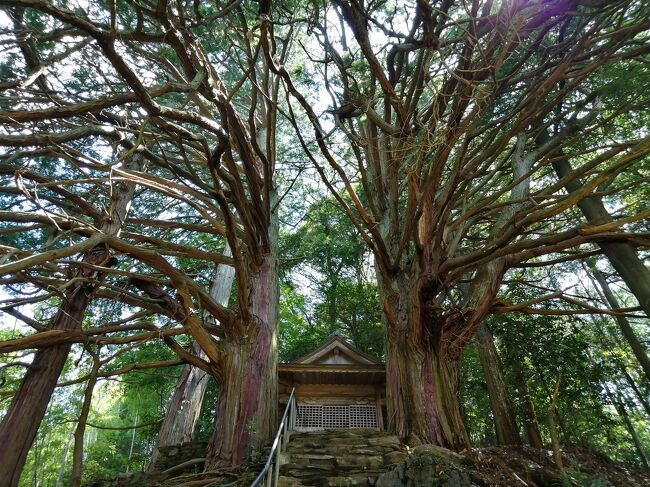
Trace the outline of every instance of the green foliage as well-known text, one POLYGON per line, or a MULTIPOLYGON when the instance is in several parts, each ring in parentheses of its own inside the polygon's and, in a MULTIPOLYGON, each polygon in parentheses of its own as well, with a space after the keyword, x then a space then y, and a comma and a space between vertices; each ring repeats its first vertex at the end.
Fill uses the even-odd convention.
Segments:
POLYGON ((463 351, 459 383, 459 393, 461 400, 461 412, 472 444, 478 447, 496 444, 496 438, 485 378, 475 343, 471 342, 463 351))
MULTIPOLYGON (((597 154, 647 136, 649 124, 650 70, 647 59, 622 53, 616 63, 605 63, 545 117, 519 120, 522 101, 532 100, 542 114, 565 84, 580 81, 583 66, 577 64, 556 88, 527 93, 528 83, 554 69, 560 29, 550 29, 548 36, 522 35, 497 71, 484 76, 479 68, 456 89, 462 94, 473 85, 486 90, 485 100, 471 95, 466 109, 459 98, 442 93, 445 84, 471 70, 453 68, 461 52, 474 50, 456 43, 468 32, 463 4, 452 5, 440 27, 444 42, 420 57, 419 32, 392 36, 387 30, 398 27, 412 6, 403 2, 370 2, 368 18, 388 29, 374 32, 369 42, 381 44, 376 53, 380 65, 399 42, 405 61, 400 71, 421 76, 421 85, 411 91, 403 79, 394 85, 396 94, 423 92, 397 131, 414 132, 410 147, 431 147, 420 157, 404 146, 404 167, 396 154, 384 171, 396 179, 396 221, 409 209, 407 168, 414 180, 442 169, 434 193, 448 196, 449 220, 440 224, 445 247, 455 231, 462 237, 453 258, 463 258, 481 249, 493 231, 495 216, 509 200, 511 139, 492 152, 483 150, 518 123, 528 132, 530 150, 538 131, 562 126, 559 118, 588 114, 598 100, 603 104, 592 125, 559 144, 587 180, 607 171, 617 157, 582 171, 597 154), (453 142, 448 163, 436 156, 458 126, 463 142, 453 142), (475 108, 482 108, 475 120, 463 118, 475 108), (447 64, 426 66, 439 55, 447 64), (462 186, 445 186, 459 176, 462 186), (512 86, 491 84, 512 78, 512 86), (452 120, 444 106, 450 106, 458 120, 452 120), (440 119, 425 119, 440 108, 440 119), (455 128, 451 133, 438 132, 444 126, 455 128)), ((102 213, 107 209, 113 185, 107 184, 126 142, 133 144, 140 129, 147 129, 152 156, 145 174, 186 187, 188 201, 140 187, 132 202, 138 219, 178 224, 154 226, 128 221, 124 229, 137 245, 163 252, 157 241, 168 245, 164 258, 206 290, 215 267, 182 248, 220 254, 225 242, 221 235, 186 230, 181 224, 205 226, 205 214, 219 218, 219 211, 195 211, 222 189, 211 186, 206 156, 214 149, 215 133, 192 124, 190 116, 144 124, 149 108, 131 102, 99 111, 3 128, 2 135, 63 131, 92 124, 121 127, 120 141, 95 136, 46 146, 57 155, 36 151, 12 159, 14 148, 3 146, 0 201, 2 211, 64 216, 77 223, 98 224, 53 182, 102 213), (42 179, 29 179, 25 172, 34 169, 42 179), (173 145, 180 133, 188 144, 173 145)), ((275 143, 282 158, 274 182, 291 193, 280 203, 285 223, 281 230, 280 361, 291 361, 315 348, 337 331, 366 353, 382 359, 384 334, 372 257, 337 200, 324 195, 294 133, 283 118, 275 143)), ((513 367, 521 365, 547 441, 544 420, 555 381, 560 379, 559 424, 563 444, 583 444, 624 460, 638 462, 628 431, 604 390, 607 385, 625 405, 646 449, 650 450, 650 421, 637 396, 648 396, 649 387, 611 317, 565 317, 513 313, 493 316, 487 321, 495 334, 510 395, 517 399, 513 367)), ((10 46, 0 61, 0 83, 21 81, 33 71, 18 41, 33 39, 49 82, 62 87, 55 97, 34 83, 21 92, 10 92, 0 100, 0 111, 68 105, 132 92, 131 87, 105 58, 96 40, 77 46, 68 56, 56 57, 79 41, 75 30, 62 34, 62 22, 30 8, 7 10, 26 27, 2 27, 3 46, 10 46)), ((185 14, 180 35, 197 38, 237 108, 244 107, 269 71, 245 70, 249 58, 265 58, 254 46, 262 31, 256 2, 232 3, 233 16, 216 2, 185 2, 175 4, 185 14)), ((331 97, 363 98, 379 114, 391 111, 362 51, 342 48, 338 67, 329 52, 311 59, 312 42, 296 23, 290 44, 301 46, 288 56, 286 66, 296 86, 320 107, 326 92, 322 80, 325 75, 331 97)), ((94 395, 90 424, 118 427, 156 422, 164 416, 180 367, 139 371, 99 382, 94 395)), ((135 2, 115 1, 118 28, 129 34, 140 28, 154 36, 145 43, 126 35, 115 41, 117 52, 148 88, 165 83, 191 81, 184 69, 196 61, 180 57, 172 45, 151 40, 161 32, 170 39, 178 24, 157 25, 151 17, 142 27, 135 2)), ((25 468, 21 485, 54 485, 61 473, 64 485, 69 481, 71 453, 63 461, 78 414, 84 383, 57 388, 25 468)), ((87 432, 84 462, 85 480, 104 478, 145 467, 155 441, 156 425, 129 431, 90 428, 87 432)), ((37 290, 46 296, 29 310, 30 316, 44 324, 53 315, 75 268, 70 262, 54 262, 48 267, 4 278, 1 297, 31 297, 37 290)), ((594 188, 615 217, 642 215, 650 205, 650 172, 647 155, 642 155, 594 188)), ((474 445, 493 445, 495 438, 486 386, 475 345, 465 347, 460 382, 464 417, 474 445)), ((105 286, 119 297, 96 299, 86 315, 85 329, 121 319, 136 309, 119 302, 122 298, 137 298, 128 285, 128 274, 141 272, 166 285, 168 277, 127 256, 119 255, 115 274, 105 277, 105 286)), ((1 243, 10 260, 14 248, 28 254, 70 246, 86 235, 40 223, 29 226, 0 220, 1 243)), ((548 290, 576 288, 569 275, 581 273, 580 265, 565 262, 561 272, 511 271, 500 296, 510 303, 530 302, 548 290)), ((158 339, 134 346, 105 345, 102 357, 117 354, 108 366, 112 369, 177 357, 158 339)), ((549 162, 558 154, 547 151, 532 169, 533 205, 521 213, 551 207, 562 198, 549 162)), ((167 93, 154 99, 157 105, 217 120, 219 109, 204 91, 167 93)), ((583 219, 572 206, 522 230, 513 240, 539 240, 576 227, 583 219)), ((5 411, 31 357, 30 351, 0 356, 0 412, 5 411)), ((327 139, 364 206, 370 206, 373 180, 366 186, 357 183, 363 168, 337 131, 327 139)), ((332 20, 319 16, 320 3, 283 2, 274 19, 279 51, 290 24, 303 15, 318 23, 332 20)), ((85 11, 72 1, 52 2, 106 28, 111 19, 110 2, 89 2, 85 11)), ((198 423, 197 438, 205 441, 212 433, 218 389, 211 379, 198 423)), ((89 361, 81 345, 75 345, 59 381, 75 380, 89 372, 89 361)), ((8 340, 31 331, 9 319, 0 327, 0 340, 8 340)), ((360 129, 371 118, 363 116, 345 126, 362 149, 368 142, 360 129)), ((423 244, 407 234, 403 259, 413 263, 423 244)), ((575 15, 562 24, 565 32, 580 32, 589 16, 575 15)), ((579 309, 554 300, 537 306, 539 312, 579 309)), ((648 221, 640 218, 625 225, 624 232, 648 233, 648 221)), ((577 291, 592 305, 602 307, 588 283, 577 291)), ((632 323, 644 342, 650 344, 647 320, 632 323)), ((629 45, 647 54, 647 33, 629 45)), ((238 227, 244 214, 239 206, 232 213, 238 227)), ((622 304, 635 307, 634 300, 620 291, 622 304)), ((172 322, 168 317, 150 317, 159 326, 172 322)), ((476 53, 489 57, 477 36, 476 53)), ((241 175, 242 195, 253 190, 241 175)), ((382 224, 370 210, 369 226, 382 224)), ((261 114, 249 112, 250 118, 259 127, 261 114)), ((180 346, 189 346, 190 337, 177 337, 180 346)), ((324 168, 335 189, 340 181, 324 168)), ((376 169, 366 160, 366 174, 376 169)), ((603 34, 595 49, 611 36, 603 34)), ((349 195, 339 195, 351 208, 349 195)), ((514 401, 521 418, 521 402, 514 401)))
POLYGON ((290 361, 314 349, 335 332, 339 332, 351 340, 356 347, 378 358, 383 356, 383 334, 377 290, 370 257, 366 248, 349 221, 331 197, 321 197, 308 207, 302 223, 295 231, 282 233, 280 243, 283 266, 284 283, 281 287, 280 314, 280 359, 290 361))

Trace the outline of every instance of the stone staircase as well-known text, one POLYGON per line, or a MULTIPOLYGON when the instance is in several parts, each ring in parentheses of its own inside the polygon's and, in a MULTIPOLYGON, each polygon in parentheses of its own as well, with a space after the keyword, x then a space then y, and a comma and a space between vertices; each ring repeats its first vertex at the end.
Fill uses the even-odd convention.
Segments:
POLYGON ((305 433, 292 432, 285 454, 283 453, 279 484, 280 487, 304 487, 373 486, 380 475, 386 471, 389 465, 403 461, 406 455, 397 437, 381 431, 366 429, 345 430, 341 429, 305 433))

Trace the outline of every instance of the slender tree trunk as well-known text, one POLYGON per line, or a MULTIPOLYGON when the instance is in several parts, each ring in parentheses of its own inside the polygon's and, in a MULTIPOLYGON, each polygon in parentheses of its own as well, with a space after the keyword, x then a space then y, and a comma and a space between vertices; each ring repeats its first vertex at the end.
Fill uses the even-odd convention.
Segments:
MULTIPOLYGON (((149 465, 149 470, 153 469, 159 454, 159 447, 178 444, 185 442, 192 441, 202 406, 205 393, 209 379, 204 371, 187 363, 183 368, 177 383, 165 417, 158 434, 156 444, 149 465)), ((211 296, 215 301, 224 306, 228 304, 234 278, 234 270, 232 266, 220 264, 216 271, 211 290, 211 296)), ((202 358, 207 357, 195 341, 192 346, 194 354, 202 358)), ((227 246, 224 255, 232 256, 231 250, 227 246)))
POLYGON ((65 468, 69 451, 70 446, 74 437, 74 428, 70 434, 65 446, 64 451, 63 457, 60 468, 55 487, 63 487, 63 479, 65 472, 65 468))
POLYGON ((263 445, 271 439, 277 425, 277 331, 279 294, 277 248, 273 242, 273 250, 267 254, 257 274, 252 276, 250 296, 252 323, 242 323, 240 333, 221 342, 224 360, 222 366, 223 374, 219 381, 220 391, 218 400, 215 432, 209 443, 206 470, 218 467, 241 464, 255 450, 260 451, 263 445))
POLYGON ((519 445, 521 442, 514 412, 503 376, 501 362, 494 341, 493 336, 486 324, 484 323, 477 329, 476 338, 480 360, 484 371, 491 407, 494 417, 497 440, 500 445, 519 445))
POLYGON ((634 392, 638 401, 640 402, 647 415, 648 419, 650 419, 650 404, 647 398, 641 391, 633 378, 629 373, 626 368, 624 364, 619 361, 619 366, 628 384, 634 392))
MULTIPOLYGON (((645 375, 647 381, 650 383, 650 359, 645 348, 638 338, 632 326, 625 316, 616 315, 615 319, 623 335, 631 348, 645 375)), ((611 290, 605 278, 599 270, 591 263, 589 265, 591 272, 598 284, 610 307, 614 309, 620 308, 620 304, 611 290)))
POLYGON ((99 350, 91 352, 93 359, 93 363, 89 378, 86 387, 76 429, 74 435, 73 461, 71 481, 71 487, 81 487, 83 459, 84 437, 88 418, 91 406, 93 393, 97 382, 97 377, 101 364, 99 354, 99 350))
POLYGON ((560 445, 558 433, 557 434, 556 420, 557 402, 559 394, 560 380, 559 377, 556 381, 547 413, 547 423, 549 430, 553 452, 553 458, 556 465, 564 477, 565 474, 560 445))
MULTIPOLYGON (((34 358, 0 425, 0 471, 0 487, 16 487, 30 448, 33 442, 71 348, 70 343, 37 350, 34 358)), ((55 330, 73 330, 80 329, 87 308, 102 276, 93 270, 81 267, 62 298, 59 309, 50 322, 49 328, 55 330)), ((102 225, 102 232, 111 235, 118 234, 129 208, 135 189, 135 184, 118 184, 113 188, 109 216, 102 225)), ((105 246, 98 246, 86 254, 81 261, 85 263, 106 266, 110 265, 110 250, 105 246)))
POLYGON ((607 386, 604 386, 607 395, 610 401, 615 407, 616 410, 623 420, 629 432, 638 454, 642 464, 646 469, 650 469, 650 461, 641 441, 628 413, 624 403, 620 398, 615 398, 614 395, 607 386))
MULTIPOLYGON (((635 296, 646 315, 650 317, 650 271, 639 258, 635 247, 627 242, 617 242, 610 241, 597 243, 611 264, 624 281, 630 290, 635 296)), ((595 225, 614 221, 607 211, 600 197, 590 196, 578 202, 578 206, 588 222, 595 225)), ((559 178, 563 178, 573 172, 570 161, 566 158, 556 158, 553 166, 559 178)), ((576 178, 565 185, 567 191, 572 192, 579 191, 582 187, 581 181, 576 178)))
MULTIPOLYGON (((612 354, 614 358, 613 359, 617 366, 619 371, 627 383, 634 392, 637 399, 644 409, 649 419, 650 417, 650 404, 644 393, 640 389, 635 380, 628 371, 626 366, 622 359, 614 354, 612 354)), ((607 328, 599 323, 598 328, 603 344, 607 350, 612 351, 612 346, 624 346, 620 340, 620 336, 618 335, 613 336, 607 328)))
POLYGON ((513 367, 513 372, 519 396, 522 409, 524 424, 524 428, 527 440, 530 446, 541 450, 544 446, 535 409, 529 393, 527 382, 520 363, 514 360, 513 367))
POLYGON ((131 461, 133 453, 135 443, 135 439, 137 428, 135 427, 138 423, 139 415, 137 411, 136 410, 135 418, 133 423, 132 434, 129 451, 126 473, 129 473, 131 465, 131 461))

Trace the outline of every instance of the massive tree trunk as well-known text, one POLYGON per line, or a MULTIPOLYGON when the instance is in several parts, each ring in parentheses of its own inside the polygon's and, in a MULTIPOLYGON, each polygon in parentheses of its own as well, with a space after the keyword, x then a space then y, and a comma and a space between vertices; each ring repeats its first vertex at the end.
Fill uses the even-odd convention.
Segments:
POLYGON ((417 285, 418 280, 402 276, 391 283, 383 282, 379 289, 382 295, 386 325, 386 351, 387 401, 389 424, 402 441, 413 445, 427 443, 460 450, 470 444, 461 416, 458 399, 458 386, 461 349, 449 344, 447 335, 440 332, 444 327, 443 322, 436 322, 435 317, 423 311, 422 297, 417 285))
POLYGON ((387 402, 389 425, 404 442, 411 444, 427 443, 458 450, 469 447, 469 439, 463 423, 459 405, 458 386, 460 361, 463 348, 479 327, 492 304, 505 270, 504 260, 497 260, 484 265, 473 274, 462 307, 443 310, 436 288, 436 280, 429 271, 423 272, 414 267, 407 271, 389 272, 383 267, 378 272, 379 287, 386 329, 387 402))
POLYGON ((233 335, 220 342, 223 354, 222 373, 219 379, 219 393, 215 431, 209 445, 206 469, 242 463, 253 451, 260 451, 262 446, 271 439, 277 425, 277 331, 279 294, 277 248, 274 244, 273 249, 264 256, 262 265, 251 279, 250 297, 252 322, 242 323, 238 330, 233 330, 233 335))
MULTIPOLYGON (((38 350, 0 425, 0 471, 0 487, 16 487, 30 448, 33 442, 71 348, 71 344, 64 344, 38 350)), ((62 298, 59 309, 50 322, 49 329, 56 330, 77 330, 81 328, 84 316, 102 277, 100 273, 80 266, 62 298)), ((101 227, 102 231, 110 236, 118 234, 129 208, 135 189, 135 184, 117 184, 114 188, 108 215, 101 227)), ((98 266, 108 266, 111 262, 110 248, 101 245, 89 251, 83 258, 81 262, 98 266)))
POLYGON ((386 341, 386 352, 387 395, 389 424, 402 441, 412 445, 425 443, 438 445, 453 449, 461 449, 468 446, 469 442, 460 413, 458 394, 459 354, 442 346, 422 346, 405 337, 399 339, 386 341))
MULTIPOLYGON (((634 246, 627 242, 604 241, 597 243, 611 264, 624 281, 630 290, 634 294, 645 313, 650 317, 650 271, 639 258, 634 246)), ((590 196, 579 201, 578 206, 588 222, 594 225, 608 223, 614 220, 605 207, 600 196, 590 196)), ((556 158, 552 166, 560 179, 570 175, 573 170, 569 161, 565 158, 556 158)), ((580 191, 583 185, 580 180, 576 178, 564 185, 568 192, 580 191)))
POLYGON ((277 342, 279 318, 279 267, 278 250, 279 222, 277 212, 277 193, 272 188, 269 193, 270 209, 266 251, 261 254, 259 263, 243 283, 239 280, 247 276, 236 275, 239 287, 248 285, 247 310, 239 316, 249 317, 228 328, 228 336, 219 342, 221 351, 220 375, 217 379, 219 386, 215 430, 209 443, 205 466, 206 470, 223 466, 238 465, 257 452, 273 438, 277 424, 277 407, 278 403, 277 388, 277 342))
POLYGON ((485 323, 477 329, 476 338, 480 359, 484 372, 497 436, 497 440, 500 445, 519 445, 521 442, 514 412, 503 376, 502 365, 494 342, 493 335, 485 323))
MULTIPOLYGON (((183 368, 178 380, 165 417, 158 434, 155 447, 149 465, 150 470, 154 468, 161 446, 173 445, 185 442, 192 441, 202 406, 209 378, 204 371, 188 363, 183 368)), ((224 306, 228 304, 234 278, 234 270, 232 266, 220 264, 216 271, 211 290, 211 296, 215 301, 224 306)), ((193 342, 192 348, 194 354, 205 360, 206 356, 197 342, 193 342)), ((227 245, 223 255, 232 256, 230 249, 227 245)))

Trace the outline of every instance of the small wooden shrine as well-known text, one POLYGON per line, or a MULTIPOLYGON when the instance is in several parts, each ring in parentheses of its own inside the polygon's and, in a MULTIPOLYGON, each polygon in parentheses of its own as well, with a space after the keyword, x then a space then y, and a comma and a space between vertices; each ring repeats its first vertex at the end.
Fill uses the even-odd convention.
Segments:
POLYGON ((296 387, 297 415, 295 429, 299 431, 311 431, 334 428, 384 428, 385 365, 350 345, 344 338, 334 333, 321 347, 291 363, 286 363, 278 365, 280 402, 286 404, 291 390, 296 387))

